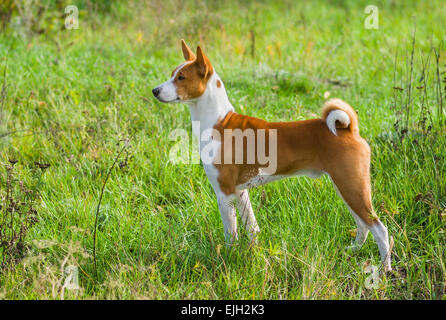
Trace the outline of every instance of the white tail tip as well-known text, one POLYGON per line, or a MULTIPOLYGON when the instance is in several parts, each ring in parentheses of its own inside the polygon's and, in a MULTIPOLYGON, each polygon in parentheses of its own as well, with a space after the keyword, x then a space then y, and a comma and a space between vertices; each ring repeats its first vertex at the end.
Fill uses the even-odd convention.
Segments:
POLYGON ((342 127, 347 128, 350 124, 350 119, 347 113, 341 110, 332 110, 328 115, 326 119, 326 122, 327 126, 332 133, 336 136, 337 136, 336 123, 336 121, 339 121, 342 127))

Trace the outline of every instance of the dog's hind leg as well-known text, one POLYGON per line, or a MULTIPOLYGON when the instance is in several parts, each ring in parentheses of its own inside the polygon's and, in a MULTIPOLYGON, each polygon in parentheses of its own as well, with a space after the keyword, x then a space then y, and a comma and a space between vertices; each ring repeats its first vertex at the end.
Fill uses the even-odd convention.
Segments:
POLYGON ((366 240, 369 232, 369 230, 367 226, 363 220, 357 215, 345 200, 341 193, 334 182, 332 178, 333 185, 337 193, 341 198, 342 199, 349 210, 349 211, 353 217, 356 223, 357 227, 355 242, 353 245, 349 246, 346 248, 347 250, 358 251, 362 246, 366 240))
POLYGON ((356 222, 358 227, 355 246, 357 248, 363 244, 370 230, 378 246, 383 267, 385 271, 391 271, 390 248, 387 229, 381 222, 375 213, 372 206, 369 167, 370 160, 369 153, 356 153, 344 154, 344 157, 336 167, 331 169, 329 173, 332 180, 353 216, 356 222))
POLYGON ((369 232, 369 230, 366 225, 354 212, 348 205, 344 200, 344 203, 348 206, 349 210, 353 217, 356 223, 357 227, 355 242, 354 244, 346 248, 354 251, 358 251, 362 246, 366 240, 369 232))
POLYGON ((381 257, 381 261, 384 269, 384 271, 392 271, 391 264, 391 248, 389 244, 389 238, 387 229, 382 223, 379 219, 376 219, 370 227, 369 225, 369 230, 373 233, 374 238, 378 245, 381 257))
POLYGON ((250 202, 248 190, 244 190, 236 191, 236 195, 238 196, 238 200, 237 204, 239 213, 243 224, 247 232, 251 242, 255 242, 257 235, 260 231, 250 202))

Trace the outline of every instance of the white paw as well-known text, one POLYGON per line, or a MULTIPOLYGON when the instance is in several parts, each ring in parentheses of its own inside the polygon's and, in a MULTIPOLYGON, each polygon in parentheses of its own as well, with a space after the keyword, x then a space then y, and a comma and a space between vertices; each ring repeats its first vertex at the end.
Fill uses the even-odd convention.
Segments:
POLYGON ((362 247, 361 246, 354 244, 353 245, 345 247, 345 251, 350 251, 355 252, 360 251, 358 250, 362 247))
POLYGON ((238 240, 238 234, 236 233, 234 234, 225 234, 225 243, 227 248, 231 248, 238 240))
POLYGON ((392 268, 390 264, 391 263, 386 263, 384 266, 384 272, 392 272, 392 268))
POLYGON ((257 243, 257 236, 260 231, 259 227, 256 224, 255 226, 251 226, 246 228, 248 236, 251 242, 257 243))

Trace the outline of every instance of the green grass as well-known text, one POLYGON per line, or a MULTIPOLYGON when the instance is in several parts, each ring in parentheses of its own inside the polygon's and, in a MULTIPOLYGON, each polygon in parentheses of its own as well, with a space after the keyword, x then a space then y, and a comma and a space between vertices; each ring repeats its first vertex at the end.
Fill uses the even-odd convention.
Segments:
MULTIPOLYGON (((362 1, 315 1, 296 4, 292 1, 261 1, 254 3, 230 1, 192 2, 143 1, 135 3, 114 5, 105 12, 92 12, 80 3, 80 29, 53 28, 40 35, 24 36, 21 27, 10 28, 0 35, 0 75, 6 69, 6 92, 0 125, 1 199, 4 199, 8 159, 17 159, 13 177, 30 186, 35 185, 34 162, 49 163, 38 187, 40 197, 36 205, 39 221, 28 232, 26 257, 0 273, 0 298, 15 299, 89 298, 212 299, 444 299, 446 294, 445 245, 446 170, 446 130, 439 127, 433 76, 429 80, 429 100, 435 125, 431 133, 423 134, 416 130, 419 96, 413 98, 412 134, 401 141, 396 136, 393 125, 401 116, 394 108, 394 61, 398 51, 396 85, 405 87, 414 21, 417 27, 414 66, 419 66, 431 47, 445 42, 446 5, 444 1, 392 2, 377 3, 380 16, 378 31, 364 28, 364 8, 370 3, 362 1), (202 44, 224 83, 237 112, 276 121, 301 120, 318 116, 326 91, 349 102, 358 111, 361 134, 371 145, 373 203, 378 214, 394 239, 393 262, 394 273, 383 277, 378 289, 366 289, 364 263, 379 265, 378 249, 370 234, 363 248, 357 253, 346 252, 355 223, 327 177, 316 180, 301 177, 280 181, 251 191, 251 199, 261 231, 258 245, 251 248, 243 230, 240 241, 231 249, 225 247, 222 223, 213 191, 200 165, 173 165, 168 163, 169 150, 176 143, 167 137, 174 128, 191 128, 189 113, 184 105, 163 105, 151 97, 151 89, 168 78, 172 69, 182 62, 180 38, 192 45, 202 44), (93 232, 99 195, 107 173, 124 142, 131 136, 130 146, 119 160, 129 159, 127 165, 114 168, 107 182, 98 218, 97 241, 97 280, 93 260, 93 232), (63 267, 70 264, 79 266, 80 291, 63 290, 63 267), (254 55, 252 37, 255 33, 254 55)), ((417 68, 413 77, 418 81, 421 70, 417 68)), ((445 64, 444 43, 440 63, 445 64)))

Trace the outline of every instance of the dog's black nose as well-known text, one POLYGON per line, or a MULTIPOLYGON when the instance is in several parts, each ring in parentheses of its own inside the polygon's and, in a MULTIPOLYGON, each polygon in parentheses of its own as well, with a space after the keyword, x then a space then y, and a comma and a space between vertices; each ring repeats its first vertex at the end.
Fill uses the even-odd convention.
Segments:
POLYGON ((153 91, 152 92, 155 97, 157 97, 161 90, 160 88, 155 88, 151 90, 153 91))

